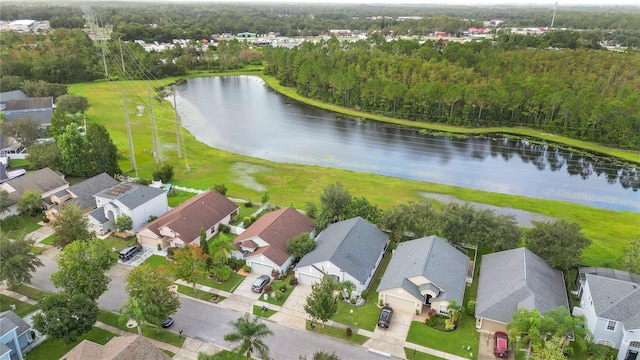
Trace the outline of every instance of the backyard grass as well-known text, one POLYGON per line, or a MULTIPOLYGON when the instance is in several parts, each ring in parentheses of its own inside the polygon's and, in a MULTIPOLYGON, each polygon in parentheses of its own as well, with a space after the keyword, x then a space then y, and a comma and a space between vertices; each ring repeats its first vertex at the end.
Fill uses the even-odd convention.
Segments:
POLYGON ((254 305, 253 308, 253 314, 257 316, 265 318, 269 318, 271 316, 276 313, 276 311, 269 308, 265 311, 262 311, 262 307, 260 306, 254 305))
POLYGON ((380 313, 380 309, 377 305, 378 297, 376 290, 385 271, 391 259, 391 253, 389 250, 384 256, 372 280, 365 300, 365 304, 361 306, 355 306, 349 303, 341 301, 338 305, 338 310, 331 320, 344 324, 370 331, 374 331, 377 325, 377 321, 380 313), (353 309, 353 315, 349 312, 353 309))
POLYGON ((14 311, 18 316, 23 317, 32 312, 38 309, 38 305, 32 305, 28 303, 20 301, 14 298, 4 295, 0 294, 0 313, 11 309, 10 305, 15 305, 16 309, 14 311))
POLYGON ((74 347, 81 342, 86 339, 99 344, 103 345, 117 335, 100 328, 94 327, 89 332, 76 339, 76 341, 70 344, 66 344, 61 340, 54 340, 48 339, 27 354, 27 360, 43 360, 58 359, 60 358, 74 347))
POLYGON ((365 336, 356 333, 354 328, 353 333, 349 337, 346 332, 346 329, 327 325, 325 324, 323 328, 321 323, 316 323, 316 327, 314 328, 311 327, 311 321, 307 319, 306 324, 306 329, 315 333, 324 335, 343 340, 357 345, 361 345, 365 343, 369 338, 365 336))
MULTIPOLYGON (((190 198, 197 195, 196 193, 187 192, 179 190, 172 190, 171 194, 167 196, 168 204, 169 206, 173 208, 181 204, 190 198)), ((202 190, 207 190, 205 189, 199 189, 202 190)))
MULTIPOLYGON (((142 324, 142 332, 144 336, 153 339, 176 346, 181 348, 185 338, 171 331, 160 328, 159 330, 155 326, 147 324, 142 324)), ((137 327, 129 328, 124 324, 120 324, 120 315, 109 311, 100 310, 98 316, 98 320, 106 324, 137 334, 137 327)))
POLYGON ((411 360, 435 360, 444 359, 437 356, 417 351, 413 349, 408 348, 404 348, 406 359, 411 360))
POLYGON ((252 214, 260 208, 255 206, 248 207, 243 203, 239 203, 239 213, 232 225, 237 225, 243 221, 244 217, 250 216, 254 215, 252 214))
POLYGON ((54 236, 55 235, 51 234, 44 239, 40 241, 40 243, 48 245, 52 245, 54 240, 54 236))
POLYGON ((46 249, 42 247, 36 246, 32 246, 30 251, 32 254, 39 255, 45 251, 46 251, 46 249))
POLYGON ((44 297, 48 295, 49 293, 32 287, 27 285, 18 285, 20 286, 12 287, 10 290, 28 297, 35 300, 39 300, 44 297))
MULTIPOLYGON (((372 174, 363 175, 357 172, 322 167, 270 162, 265 160, 239 155, 212 148, 196 140, 190 133, 183 129, 183 141, 188 157, 178 160, 176 147, 164 146, 163 156, 174 165, 175 173, 172 184, 201 189, 208 189, 214 184, 226 184, 230 197, 246 199, 260 199, 264 192, 246 184, 241 178, 248 176, 268 191, 271 203, 284 204, 303 209, 308 201, 317 202, 323 190, 329 185, 338 181, 355 196, 364 197, 383 210, 399 204, 422 199, 421 193, 428 192, 451 195, 463 200, 530 211, 580 224, 584 235, 593 242, 583 253, 582 264, 590 266, 619 266, 619 258, 631 235, 640 232, 637 212, 607 210, 565 202, 538 199, 494 193, 443 185, 388 177, 372 174), (255 170, 248 173, 238 170, 238 165, 255 170)), ((124 82, 96 82, 69 85, 69 93, 87 97, 91 107, 87 113, 88 119, 106 126, 116 146, 122 154, 128 154, 127 132, 122 113, 110 110, 121 107, 118 97, 112 95, 126 89, 124 82)), ((139 176, 148 180, 156 167, 154 159, 149 149, 153 145, 149 116, 137 118, 131 129, 136 134, 135 153, 139 176)), ((130 101, 130 112, 136 114, 135 103, 148 103, 146 89, 175 81, 176 77, 150 82, 141 81, 127 82, 127 97, 130 101)), ((159 143, 164 144, 175 144, 175 123, 171 121, 158 121, 159 143)), ((167 101, 154 108, 155 117, 161 119, 174 119, 173 109, 167 101)), ((623 152, 615 156, 630 158, 637 162, 640 157, 637 153, 623 152)), ((125 172, 132 167, 124 155, 119 164, 125 172)), ((553 137, 557 141, 565 141, 560 137, 553 137)))

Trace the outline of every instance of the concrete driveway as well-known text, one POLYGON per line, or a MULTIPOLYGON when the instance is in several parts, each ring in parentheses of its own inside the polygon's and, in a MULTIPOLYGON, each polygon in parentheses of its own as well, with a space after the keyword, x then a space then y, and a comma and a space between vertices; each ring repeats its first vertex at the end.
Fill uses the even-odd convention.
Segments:
POLYGON ((135 267, 141 265, 145 261, 152 255, 157 252, 157 249, 143 244, 141 251, 137 253, 134 257, 126 261, 119 259, 117 263, 135 267))
MULTIPOLYGON (((495 360, 498 359, 494 356, 493 351, 494 342, 493 337, 493 333, 483 331, 480 332, 479 349, 478 360, 495 360)), ((515 360, 515 354, 512 347, 510 345, 509 350, 509 356, 507 360, 515 360)))
POLYGON ((261 295, 252 291, 251 288, 256 279, 261 274, 254 273, 250 273, 238 286, 233 293, 229 295, 226 299, 219 303, 220 306, 224 308, 238 311, 244 313, 252 313, 253 309, 253 306, 261 295))
POLYGON ((299 284, 295 286, 292 292, 279 311, 270 317, 270 319, 276 322, 284 323, 304 329, 306 328, 306 320, 310 319, 309 315, 305 312, 304 307, 307 297, 311 292, 311 286, 299 284))
POLYGON ((381 352, 389 354, 394 357, 405 358, 404 346, 413 317, 414 314, 408 312, 396 311, 393 315, 389 328, 384 328, 376 327, 370 340, 369 340, 363 345, 381 352))

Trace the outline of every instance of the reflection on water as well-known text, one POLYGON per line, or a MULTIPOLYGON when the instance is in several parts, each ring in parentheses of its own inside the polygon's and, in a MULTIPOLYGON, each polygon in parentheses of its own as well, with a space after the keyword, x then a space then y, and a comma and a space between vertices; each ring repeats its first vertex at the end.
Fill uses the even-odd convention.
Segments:
POLYGON ((293 101, 268 89, 261 79, 255 77, 194 78, 177 88, 178 108, 184 126, 199 140, 215 148, 274 161, 316 165, 357 171, 523 196, 566 201, 610 209, 640 211, 640 172, 635 168, 624 167, 605 159, 573 153, 549 146, 535 144, 524 140, 484 137, 463 139, 426 135, 417 130, 371 121, 349 118, 293 101))

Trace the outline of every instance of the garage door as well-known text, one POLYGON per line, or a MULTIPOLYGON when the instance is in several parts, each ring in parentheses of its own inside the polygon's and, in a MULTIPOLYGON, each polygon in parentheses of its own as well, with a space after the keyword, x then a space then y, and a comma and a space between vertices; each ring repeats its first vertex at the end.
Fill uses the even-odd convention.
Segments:
POLYGON ((297 271, 296 276, 300 284, 309 285, 311 285, 321 281, 321 278, 316 276, 311 275, 298 272, 297 271))
POLYGON ((262 274, 271 276, 271 273, 274 268, 265 264, 260 263, 256 262, 252 262, 248 265, 252 267, 252 272, 254 272, 258 274, 262 274))
POLYGON ((409 300, 388 294, 386 294, 385 299, 389 306, 393 308, 394 311, 406 313, 411 313, 411 314, 415 313, 415 303, 413 300, 409 300))

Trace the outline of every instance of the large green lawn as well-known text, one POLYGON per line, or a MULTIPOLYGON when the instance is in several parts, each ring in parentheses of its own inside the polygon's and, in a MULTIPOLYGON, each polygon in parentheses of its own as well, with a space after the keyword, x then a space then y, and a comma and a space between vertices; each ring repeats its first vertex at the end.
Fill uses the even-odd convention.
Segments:
POLYGON ((86 339, 99 344, 103 345, 117 335, 100 328, 94 327, 89 332, 76 339, 76 341, 70 344, 66 344, 61 340, 52 340, 48 339, 46 340, 32 351, 28 353, 27 358, 29 360, 44 360, 59 359, 65 354, 82 341, 86 339))
MULTIPOLYGON (((160 328, 155 328, 157 327, 146 323, 142 325, 142 332, 144 336, 153 339, 176 346, 180 348, 184 342, 185 338, 171 331, 160 328)), ((137 327, 129 328, 124 324, 121 323, 119 314, 103 310, 99 311, 98 320, 106 324, 137 334, 137 327)))
MULTIPOLYGON (((329 185, 339 181, 355 196, 364 197, 382 209, 412 200, 422 199, 420 193, 429 192, 452 195, 462 200, 520 209, 534 212, 580 224, 584 234, 594 243, 583 252, 583 264, 597 266, 608 264, 616 266, 623 247, 633 235, 640 232, 638 213, 606 210, 564 202, 500 194, 443 185, 388 177, 323 167, 278 163, 239 155, 211 148, 195 139, 192 135, 183 129, 183 141, 186 150, 178 161, 175 146, 166 146, 161 156, 176 169, 172 184, 201 189, 209 189, 215 184, 226 184, 229 197, 257 200, 265 193, 252 187, 241 179, 248 176, 256 183, 266 188, 272 203, 292 206, 303 209, 308 201, 317 203, 322 191, 329 185), (239 171, 238 165, 245 169, 250 168, 250 173, 239 171)), ((87 97, 91 106, 87 114, 88 120, 105 125, 122 156, 120 166, 125 172, 132 168, 127 159, 129 149, 124 118, 121 113, 111 109, 121 108, 121 99, 114 95, 126 90, 129 101, 129 113, 136 114, 135 103, 148 104, 146 88, 177 80, 173 78, 154 82, 101 82, 74 84, 69 87, 69 93, 87 97)), ((153 157, 148 149, 152 149, 152 141, 150 117, 137 117, 131 129, 136 135, 134 140, 135 154, 140 176, 149 179, 156 167, 153 157)), ((175 144, 175 123, 171 121, 158 121, 159 143, 168 145, 175 144)), ((166 102, 154 110, 156 118, 168 120, 174 118, 170 103, 166 102)), ((628 153, 633 157, 640 158, 637 154, 628 153)))

